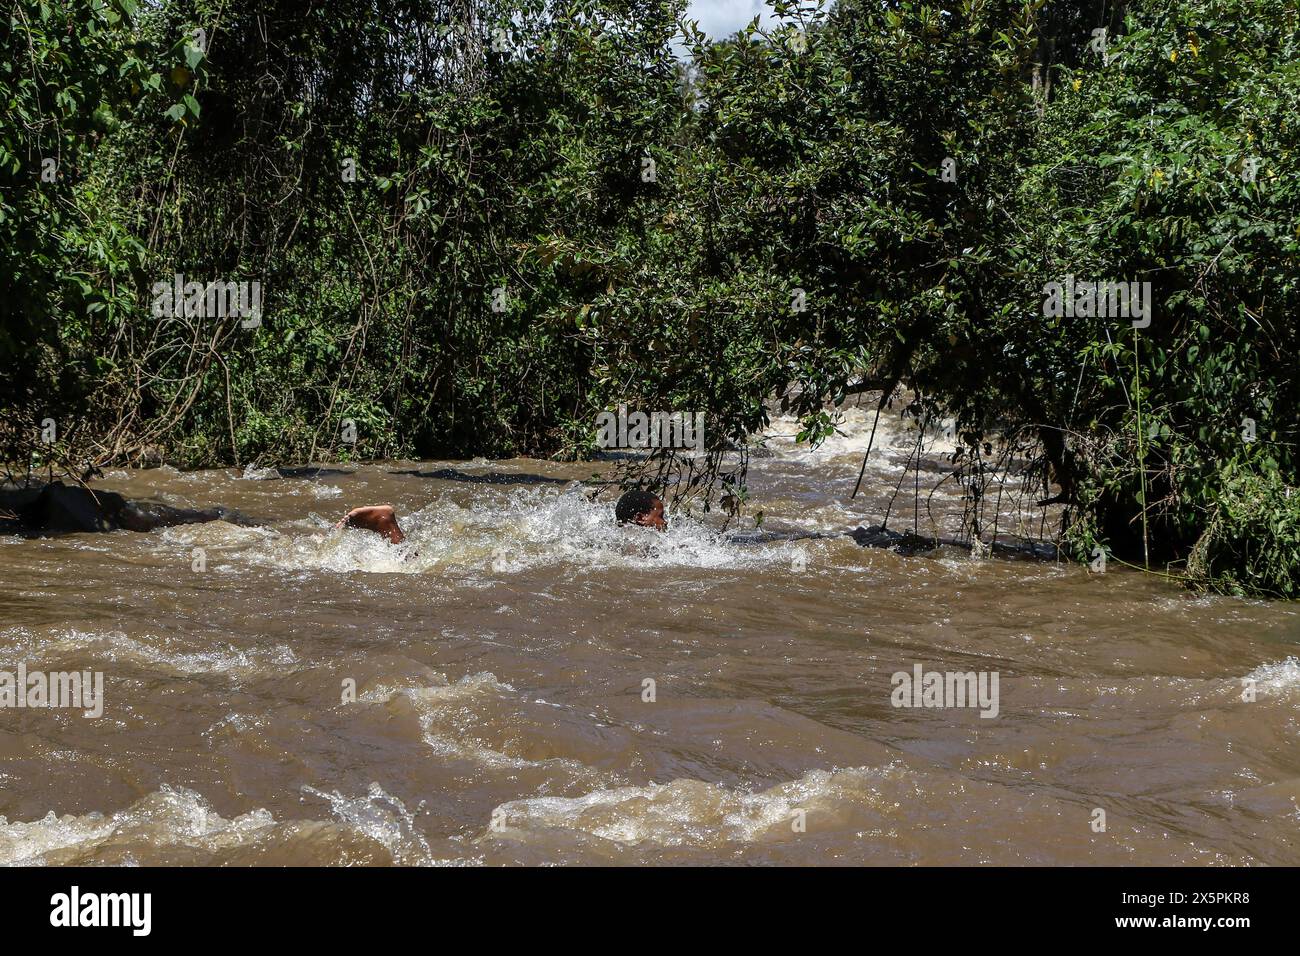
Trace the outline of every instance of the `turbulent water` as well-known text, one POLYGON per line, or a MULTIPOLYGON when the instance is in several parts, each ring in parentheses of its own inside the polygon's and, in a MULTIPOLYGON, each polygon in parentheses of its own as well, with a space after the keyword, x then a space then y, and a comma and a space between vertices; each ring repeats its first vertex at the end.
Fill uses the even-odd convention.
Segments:
MULTIPOLYGON (((228 505, 259 521, 28 541, 0 537, 0 670, 104 672, 103 717, 68 709, 0 709, 0 862, 28 864, 537 864, 550 863, 1039 864, 1300 864, 1300 621, 1295 605, 1194 596, 1161 578, 1128 571, 975 557, 954 547, 910 558, 840 538, 762 544, 735 540, 713 520, 673 519, 668 533, 613 526, 613 491, 587 480, 609 465, 474 461, 345 465, 285 478, 270 470, 110 472, 99 486, 179 506, 228 505), (922 670, 998 674, 997 717, 971 707, 894 707, 892 674, 922 670), (396 548, 366 532, 332 530, 348 506, 392 502, 410 538, 396 548)), ((769 529, 835 531, 877 521, 903 476, 890 527, 955 530, 956 490, 948 481, 926 502, 945 461, 932 451, 919 493, 899 468, 915 438, 899 420, 886 421, 858 499, 849 501, 870 422, 855 411, 839 436, 813 452, 792 443, 793 423, 779 421, 750 468, 750 492, 769 529)))

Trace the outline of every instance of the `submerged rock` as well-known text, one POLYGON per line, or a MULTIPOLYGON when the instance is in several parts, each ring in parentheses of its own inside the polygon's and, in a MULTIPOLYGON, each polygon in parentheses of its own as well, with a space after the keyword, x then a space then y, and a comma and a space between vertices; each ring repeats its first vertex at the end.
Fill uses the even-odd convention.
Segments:
MULTIPOLYGON (((952 538, 920 536, 910 531, 904 532, 891 531, 881 526, 856 527, 845 533, 861 546, 886 548, 906 557, 931 552, 942 546, 970 550, 972 544, 952 538)), ((1059 556, 1058 548, 1050 542, 1036 541, 1014 541, 1010 543, 996 542, 990 548, 991 553, 1001 557, 1034 560, 1057 560, 1059 556)))
POLYGON ((946 542, 939 539, 922 537, 911 532, 902 533, 889 530, 881 526, 856 527, 845 533, 861 546, 887 548, 901 555, 910 556, 931 551, 946 542))

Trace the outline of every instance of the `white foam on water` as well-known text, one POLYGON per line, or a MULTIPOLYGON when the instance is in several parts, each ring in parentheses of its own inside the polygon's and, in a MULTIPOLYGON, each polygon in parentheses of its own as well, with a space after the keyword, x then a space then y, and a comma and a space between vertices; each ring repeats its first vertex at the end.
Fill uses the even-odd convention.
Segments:
POLYGON ((21 656, 31 669, 39 661, 72 653, 89 652, 106 661, 132 663, 182 674, 217 674, 239 677, 250 677, 273 673, 282 674, 299 663, 295 652, 287 645, 260 645, 253 649, 241 649, 232 644, 205 637, 203 650, 188 649, 176 638, 144 634, 134 637, 120 631, 101 632, 67 629, 52 633, 38 633, 19 627, 0 632, 0 649, 10 658, 21 656))
POLYGON ((275 467, 260 467, 250 464, 244 468, 243 472, 237 477, 241 480, 251 480, 255 481, 270 480, 276 480, 282 478, 275 467))
POLYGON ((164 529, 155 536, 159 544, 169 549, 174 547, 239 548, 276 538, 278 533, 269 528, 257 526, 247 527, 219 520, 206 522, 171 526, 164 529))
POLYGON ((409 702, 418 716, 424 743, 440 758, 462 760, 493 772, 509 772, 539 768, 562 773, 568 780, 592 786, 612 783, 613 777, 573 759, 560 757, 533 759, 517 756, 491 746, 474 734, 473 728, 479 726, 494 727, 500 724, 501 714, 488 712, 493 703, 501 702, 507 711, 536 706, 539 702, 530 703, 509 684, 501 682, 489 671, 466 676, 455 683, 394 687, 382 684, 360 694, 360 701, 385 704, 400 696, 409 702))
POLYGON ((1262 664, 1250 672, 1245 679, 1255 682, 1256 690, 1267 694, 1280 695, 1292 693, 1300 689, 1300 659, 1291 655, 1284 660, 1262 664))
POLYGON ((559 492, 528 488, 509 497, 503 508, 476 506, 473 522, 488 533, 499 568, 509 571, 553 564, 558 561, 591 569, 695 568, 700 569, 748 568, 789 562, 794 551, 785 545, 744 545, 730 541, 692 518, 670 514, 666 533, 636 526, 616 526, 613 502, 593 504, 578 490, 559 492))
POLYGON ((509 802, 494 810, 493 816, 498 822, 484 837, 518 837, 554 829, 576 831, 621 844, 633 845, 647 842, 663 846, 716 846, 767 839, 797 838, 796 822, 802 810, 806 820, 817 814, 844 815, 845 811, 870 812, 882 802, 881 784, 900 775, 894 767, 811 771, 802 777, 754 794, 692 779, 680 779, 664 785, 633 786, 599 790, 581 797, 541 797, 509 802))
POLYGON ((370 531, 352 529, 338 531, 316 515, 310 521, 315 533, 273 534, 247 550, 248 560, 287 569, 407 574, 452 572, 452 578, 503 577, 537 567, 563 565, 582 570, 669 568, 734 569, 790 564, 796 549, 787 543, 740 544, 686 516, 671 517, 666 533, 635 526, 616 526, 613 502, 592 503, 576 486, 561 490, 524 488, 464 507, 444 498, 399 519, 408 539, 396 546, 370 531))
POLYGON ((459 701, 489 694, 513 693, 514 689, 510 684, 498 681, 492 673, 487 671, 463 677, 455 685, 438 675, 443 682, 435 685, 395 686, 381 683, 363 692, 359 700, 376 703, 387 703, 397 696, 405 696, 414 701, 421 700, 447 702, 459 701))
POLYGON ((263 808, 227 820, 215 813, 199 794, 185 788, 165 785, 128 808, 108 815, 95 812, 81 816, 70 815, 58 816, 52 811, 37 821, 12 823, 0 815, 0 865, 42 865, 68 861, 64 859, 49 860, 51 854, 77 858, 109 843, 143 842, 158 846, 182 846, 214 851, 255 843, 264 837, 275 824, 271 814, 263 808))
MULTIPOLYGON (((915 448, 917 432, 914 420, 900 418, 900 405, 882 410, 877 423, 874 405, 865 402, 862 406, 847 406, 834 413, 835 432, 814 448, 807 442, 797 442, 796 438, 802 428, 797 418, 791 415, 775 415, 758 439, 774 458, 814 465, 821 465, 843 458, 852 458, 860 462, 869 445, 873 449, 871 463, 880 464, 884 458, 883 452, 910 452, 915 448), (876 435, 872 441, 873 422, 876 435)), ((923 454, 929 457, 952 454, 955 448, 954 442, 944 440, 937 429, 927 428, 923 444, 923 454)))
POLYGON ((317 530, 304 533, 272 533, 266 540, 258 542, 244 553, 244 557, 254 564, 271 566, 287 570, 320 570, 339 573, 354 572, 413 574, 428 570, 435 564, 433 554, 427 554, 413 536, 401 545, 392 545, 385 539, 369 531, 356 529, 336 530, 322 519, 316 518, 312 523, 317 530))
POLYGON ((371 782, 366 795, 350 799, 337 791, 325 792, 308 785, 302 786, 302 792, 327 801, 335 817, 343 824, 386 848, 399 865, 433 865, 435 861, 428 841, 416 826, 413 812, 406 807, 400 799, 388 793, 377 782, 371 782))

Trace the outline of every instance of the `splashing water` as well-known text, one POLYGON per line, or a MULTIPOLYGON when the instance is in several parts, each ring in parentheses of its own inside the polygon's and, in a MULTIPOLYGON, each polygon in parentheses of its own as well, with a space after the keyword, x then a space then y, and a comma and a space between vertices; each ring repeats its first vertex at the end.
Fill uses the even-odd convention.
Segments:
MULTIPOLYGON (((793 556, 807 549, 786 543, 756 544, 736 542, 689 517, 673 517, 666 532, 635 526, 615 526, 612 504, 591 502, 576 486, 562 490, 519 488, 502 499, 465 506, 441 499, 399 519, 408 539, 395 547, 370 531, 352 529, 337 531, 325 519, 312 515, 306 532, 244 538, 255 543, 246 560, 294 570, 313 568, 329 571, 416 574, 455 572, 501 576, 558 564, 574 571, 671 568, 736 569, 790 564, 793 556)), ((200 540, 205 532, 191 531, 174 534, 173 539, 200 540)), ((223 532, 222 543, 234 543, 223 532)))

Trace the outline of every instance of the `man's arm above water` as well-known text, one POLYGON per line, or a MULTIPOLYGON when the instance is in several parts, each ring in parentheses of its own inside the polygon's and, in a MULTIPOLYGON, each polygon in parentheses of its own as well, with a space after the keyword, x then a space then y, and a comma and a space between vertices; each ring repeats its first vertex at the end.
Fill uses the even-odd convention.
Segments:
POLYGON ((346 527, 360 528, 370 530, 387 537, 392 544, 399 544, 406 538, 397 521, 394 509, 391 505, 379 505, 353 508, 335 527, 340 529, 346 527))

